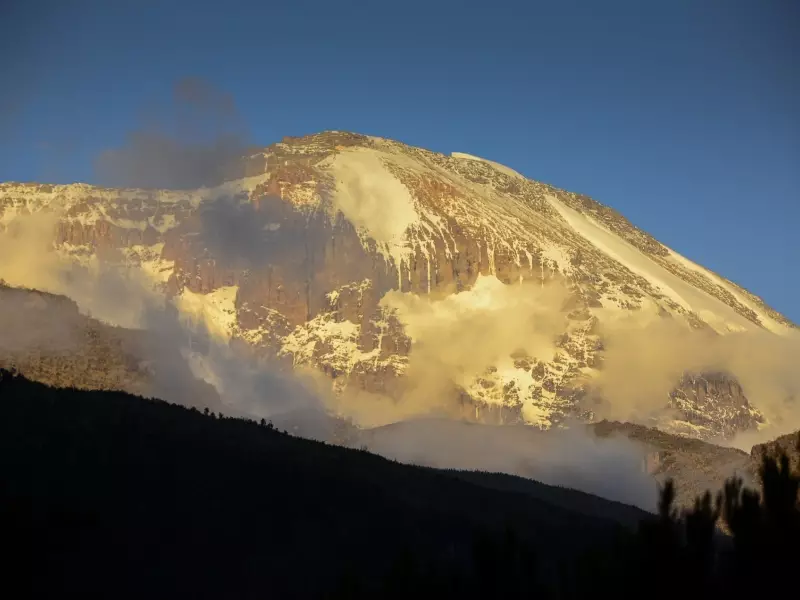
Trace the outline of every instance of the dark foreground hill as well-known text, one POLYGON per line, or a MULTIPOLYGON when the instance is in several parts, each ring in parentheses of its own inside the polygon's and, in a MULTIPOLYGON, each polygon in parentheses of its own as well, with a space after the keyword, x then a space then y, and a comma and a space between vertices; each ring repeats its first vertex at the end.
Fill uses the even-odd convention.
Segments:
POLYGON ((666 484, 657 517, 591 496, 506 476, 446 471, 402 465, 365 452, 292 437, 264 423, 228 418, 124 393, 52 388, 0 370, 0 543, 0 592, 4 597, 199 598, 582 598, 612 594, 617 598, 666 598, 691 597, 758 598, 798 590, 793 571, 800 557, 800 474, 792 474, 787 454, 762 452, 761 493, 741 489, 741 481, 729 480, 716 502, 709 494, 683 515, 673 509, 674 489, 666 484), (732 536, 723 538, 715 526, 720 519, 732 536))
MULTIPOLYGON (((556 581, 559 566, 625 535, 620 520, 630 521, 640 512, 623 506, 578 512, 538 498, 572 493, 566 490, 548 494, 533 481, 524 486, 473 484, 453 473, 404 465, 364 452, 296 438, 255 422, 204 414, 199 411, 123 393, 52 388, 0 370, 0 461, 6 585, 16 576, 39 593, 110 597, 283 598, 315 596, 353 578, 365 585, 385 579, 407 555, 421 565, 442 564, 465 573, 485 572, 474 550, 499 540, 515 540, 537 556, 531 578, 556 581), (591 512, 624 515, 624 519, 599 518, 591 512)), ((490 552, 501 564, 491 568, 516 569, 516 558, 490 552)), ((572 505, 608 505, 607 501, 582 494, 572 505)))

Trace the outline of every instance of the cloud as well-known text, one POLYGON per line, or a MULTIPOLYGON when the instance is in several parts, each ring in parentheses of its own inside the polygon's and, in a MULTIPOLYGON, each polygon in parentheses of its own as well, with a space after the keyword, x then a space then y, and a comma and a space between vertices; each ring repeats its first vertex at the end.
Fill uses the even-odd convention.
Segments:
POLYGON ((617 437, 602 439, 591 436, 583 426, 544 432, 523 426, 490 426, 445 419, 414 419, 367 431, 363 437, 371 451, 402 462, 434 467, 506 473, 535 479, 544 483, 575 489, 649 510, 656 507, 657 487, 654 479, 647 474, 643 466, 643 451, 627 438, 617 437))
POLYGON ((53 211, 47 212, 43 211, 32 215, 17 216, 0 233, 0 255, 4 256, 0 264, 0 277, 10 285, 35 287, 48 290, 55 286, 61 285, 61 270, 57 256, 53 252, 53 241, 60 214, 53 211))
POLYGON ((207 81, 197 77, 185 77, 176 82, 173 89, 173 97, 176 105, 185 109, 189 108, 199 111, 202 118, 217 118, 224 122, 238 117, 238 112, 232 95, 219 90, 207 81))
POLYGON ((228 416, 273 420, 305 437, 326 440, 331 437, 332 421, 325 411, 315 382, 299 373, 286 372, 260 360, 247 348, 240 345, 231 345, 208 329, 202 321, 182 318, 174 306, 168 302, 165 309, 149 311, 145 319, 149 340, 147 356, 161 367, 161 377, 155 382, 165 398, 183 403, 196 380, 202 381, 215 388, 220 401, 210 408, 228 416), (171 375, 187 368, 195 380, 175 379, 171 375))
POLYGON ((673 319, 653 319, 632 314, 620 319, 607 321, 601 328, 605 347, 603 367, 596 384, 605 402, 595 408, 600 416, 613 419, 639 421, 664 410, 670 392, 683 373, 724 372, 737 378, 750 402, 763 413, 768 423, 761 431, 744 433, 734 444, 742 448, 800 428, 800 333, 792 332, 784 336, 764 331, 741 332, 724 335, 689 329, 685 324, 673 319))
POLYGON ((17 216, 0 234, 0 280, 4 280, 10 286, 31 288, 66 296, 75 301, 83 312, 106 322, 126 327, 139 327, 142 314, 150 304, 163 305, 163 299, 152 291, 141 273, 114 269, 99 260, 93 260, 85 265, 80 265, 59 254, 53 245, 61 213, 57 209, 17 216))
MULTIPOLYGON (((296 228, 287 225, 287 211, 282 200, 271 198, 260 198, 258 209, 248 200, 223 196, 203 203, 199 211, 199 233, 197 241, 213 256, 233 268, 256 268, 271 265, 283 265, 305 259, 309 245, 319 245, 320 239, 313 239, 313 227, 316 223, 309 218, 302 219, 312 231, 299 234, 296 228)), ((318 236, 324 243, 324 231, 318 236)))
POLYGON ((98 156, 95 162, 95 171, 100 184, 123 187, 186 189, 217 185, 237 172, 236 162, 248 152, 248 137, 232 97, 202 80, 195 78, 184 78, 175 83, 170 103, 159 109, 136 129, 128 133, 125 143, 122 147, 106 150, 98 156))
POLYGON ((207 347, 201 352, 193 351, 184 346, 180 349, 196 377, 214 386, 220 395, 224 406, 239 415, 260 418, 273 418, 280 415, 294 414, 299 421, 300 416, 323 411, 322 404, 312 381, 306 381, 302 376, 284 372, 259 360, 251 353, 240 347, 232 346, 211 337, 207 347))
POLYGON ((381 305, 394 313, 412 342, 404 389, 399 403, 379 403, 379 410, 387 410, 386 419, 396 415, 404 418, 434 412, 455 415, 460 412, 457 400, 460 389, 468 386, 489 367, 519 351, 548 360, 554 356, 556 336, 566 328, 566 314, 563 307, 568 295, 566 288, 556 284, 543 287, 529 282, 516 285, 505 285, 493 276, 479 276, 471 289, 459 293, 428 296, 390 291, 381 299, 381 305))

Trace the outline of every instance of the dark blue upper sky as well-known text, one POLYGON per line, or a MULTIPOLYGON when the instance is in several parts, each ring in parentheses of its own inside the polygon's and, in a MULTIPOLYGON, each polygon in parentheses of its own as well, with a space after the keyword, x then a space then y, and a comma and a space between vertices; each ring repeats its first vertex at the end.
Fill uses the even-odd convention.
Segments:
POLYGON ((176 79, 198 76, 231 93, 253 141, 264 146, 283 137, 334 128, 381 135, 442 152, 463 151, 502 162, 530 177, 587 194, 615 208, 669 246, 751 289, 796 321, 800 319, 800 3, 795 0, 574 0, 474 2, 470 0, 206 1, 9 0, 0 6, 0 180, 96 181, 93 165, 98 152, 120 145, 150 101, 168 96, 176 79))

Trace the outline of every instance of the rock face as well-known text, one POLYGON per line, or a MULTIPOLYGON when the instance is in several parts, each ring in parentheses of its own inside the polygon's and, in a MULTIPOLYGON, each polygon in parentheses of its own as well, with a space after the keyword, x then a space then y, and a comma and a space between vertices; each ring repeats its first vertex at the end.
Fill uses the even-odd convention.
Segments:
POLYGON ((713 495, 722 490, 727 479, 736 476, 741 477, 747 487, 757 487, 751 459, 748 454, 738 449, 722 447, 699 440, 673 435, 637 424, 603 421, 590 425, 591 432, 600 437, 623 436, 640 445, 646 457, 644 467, 662 484, 671 478, 676 484, 676 504, 680 507, 690 508, 697 497, 710 490, 713 495))
MULTIPOLYGON (((54 243, 61 259, 91 269, 100 263, 125 266, 144 276, 155 291, 173 299, 182 312, 202 320, 218 337, 249 347, 261 357, 286 367, 308 365, 327 374, 337 395, 358 390, 396 400, 408 392, 407 375, 415 339, 408 321, 386 295, 418 296, 432 302, 496 291, 487 281, 539 290, 556 281, 569 292, 562 306, 565 322, 548 349, 503 347, 488 362, 452 380, 449 391, 468 417, 490 422, 523 422, 546 428, 572 417, 593 418, 587 384, 603 365, 603 342, 598 329, 599 311, 628 314, 647 312, 717 334, 752 329, 786 331, 794 326, 749 292, 685 259, 628 222, 621 215, 587 197, 530 180, 501 165, 463 154, 447 156, 384 139, 343 132, 327 132, 299 138, 288 138, 244 159, 234 178, 214 188, 184 191, 95 188, 87 185, 0 184, 0 228, 13 229, 16 218, 59 211, 54 243)), ((678 382, 667 403, 678 413, 675 427, 698 437, 728 436, 755 425, 761 418, 736 382, 724 374, 694 374, 678 382)))
POLYGON ((722 437, 730 438, 738 432, 756 428, 764 419, 748 400, 740 384, 735 379, 724 373, 707 373, 702 375, 685 374, 670 395, 672 407, 678 409, 685 417, 686 422, 693 427, 695 432, 700 431, 711 437, 716 434, 722 437))
POLYGON ((800 432, 796 432, 776 438, 775 440, 754 446, 751 451, 751 457, 753 465, 752 469, 754 473, 757 473, 763 457, 778 458, 781 454, 785 454, 789 459, 789 467, 793 473, 800 473, 800 432))

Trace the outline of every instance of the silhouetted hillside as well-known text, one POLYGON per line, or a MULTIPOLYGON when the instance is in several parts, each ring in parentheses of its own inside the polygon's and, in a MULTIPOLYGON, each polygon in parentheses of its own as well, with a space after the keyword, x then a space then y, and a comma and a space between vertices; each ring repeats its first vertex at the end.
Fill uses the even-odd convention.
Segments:
MULTIPOLYGON (((512 477, 404 466, 365 452, 292 437, 267 424, 224 417, 123 393, 51 388, 0 369, 0 526, 4 555, 0 580, 5 597, 202 598, 412 598, 579 598, 613 594, 617 598, 668 598, 719 595, 725 598, 749 598, 796 589, 791 573, 800 558, 799 477, 784 452, 762 453, 759 473, 761 493, 743 488, 741 480, 729 479, 717 499, 706 493, 687 512, 674 509, 675 489, 670 480, 663 487, 659 515, 643 516, 636 530, 619 523, 633 524, 638 511, 585 494, 512 477), (732 537, 723 536, 715 526, 721 521, 732 537)), ((781 445, 800 450, 800 437, 781 445)))
POLYGON ((459 479, 495 490, 520 493, 580 514, 614 521, 626 526, 634 528, 649 514, 638 508, 572 489, 544 484, 534 480, 508 474, 471 471, 444 471, 459 479))
POLYGON ((0 463, 4 528, 13 532, 2 537, 11 562, 3 563, 8 572, 41 592, 123 597, 307 597, 334 586, 349 572, 368 584, 388 577, 406 552, 420 564, 441 565, 461 573, 485 572, 476 566, 475 548, 491 548, 509 527, 518 546, 535 555, 538 568, 529 575, 555 580, 558 564, 620 536, 622 528, 611 519, 592 517, 543 500, 544 493, 502 491, 464 481, 486 476, 454 474, 402 465, 368 453, 292 437, 251 421, 220 417, 156 400, 146 400, 123 393, 52 388, 0 370, 0 463))

